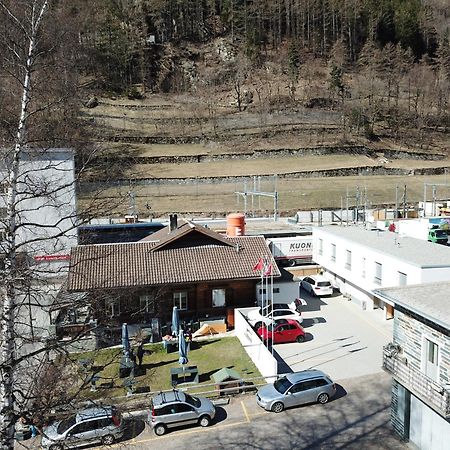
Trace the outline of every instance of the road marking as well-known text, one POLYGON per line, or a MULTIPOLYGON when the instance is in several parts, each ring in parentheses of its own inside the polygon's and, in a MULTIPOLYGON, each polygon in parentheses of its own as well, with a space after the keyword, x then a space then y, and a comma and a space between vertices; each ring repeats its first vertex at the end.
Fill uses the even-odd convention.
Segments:
POLYGON ((161 436, 156 436, 148 438, 140 439, 133 438, 133 439, 127 441, 123 441, 112 445, 106 446, 94 447, 93 450, 101 450, 113 448, 123 448, 124 445, 136 445, 144 443, 153 442, 157 442, 164 439, 168 438, 172 438, 180 436, 193 434, 205 432, 212 432, 219 429, 227 428, 231 426, 235 426, 244 425, 251 421, 249 420, 245 421, 241 421, 229 423, 221 425, 216 425, 211 427, 205 428, 200 428, 189 430, 184 431, 180 430, 176 431, 176 435, 172 434, 169 434, 161 436))
POLYGON ((246 416, 247 422, 250 423, 251 421, 250 417, 245 406, 243 401, 241 401, 241 405, 245 416, 246 416))

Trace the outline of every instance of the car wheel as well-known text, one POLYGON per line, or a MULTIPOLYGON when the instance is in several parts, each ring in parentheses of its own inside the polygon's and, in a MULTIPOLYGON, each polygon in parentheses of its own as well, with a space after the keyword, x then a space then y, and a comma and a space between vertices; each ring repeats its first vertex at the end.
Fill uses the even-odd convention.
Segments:
POLYGON ((305 336, 303 335, 299 335, 298 337, 297 335, 296 341, 299 343, 301 343, 305 341, 305 336))
POLYGON ((114 444, 115 440, 114 436, 110 435, 107 435, 102 438, 102 444, 105 445, 110 445, 114 444))
POLYGON ((327 403, 329 400, 329 395, 325 393, 323 393, 319 395, 317 401, 319 402, 317 403, 323 404, 327 403))
POLYGON ((63 448, 64 448, 62 444, 55 444, 50 446, 50 450, 63 450, 63 448))
POLYGON ((272 405, 271 410, 272 412, 279 413, 283 411, 284 407, 283 403, 281 402, 277 402, 272 405))
POLYGON ((200 426, 205 427, 209 426, 211 422, 211 418, 209 416, 203 415, 199 420, 199 422, 200 426))
POLYGON ((159 424, 155 426, 154 431, 156 435, 161 436, 165 434, 166 433, 166 429, 165 425, 161 424, 159 424))

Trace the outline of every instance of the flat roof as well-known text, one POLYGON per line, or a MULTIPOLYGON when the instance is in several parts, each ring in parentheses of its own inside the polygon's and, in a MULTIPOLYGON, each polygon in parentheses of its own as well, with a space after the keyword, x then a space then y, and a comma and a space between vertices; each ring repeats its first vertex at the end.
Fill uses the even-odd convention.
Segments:
POLYGON ((450 246, 447 246, 409 237, 400 237, 397 233, 393 232, 376 230, 370 230, 357 226, 323 226, 325 227, 313 228, 313 235, 317 232, 322 231, 334 236, 342 238, 367 247, 382 254, 387 255, 419 267, 424 268, 450 267, 450 246))
POLYGON ((375 295, 389 300, 396 305, 399 305, 444 327, 450 330, 450 312, 448 296, 450 291, 450 281, 448 282, 438 282, 390 288, 381 288, 374 291, 375 295))

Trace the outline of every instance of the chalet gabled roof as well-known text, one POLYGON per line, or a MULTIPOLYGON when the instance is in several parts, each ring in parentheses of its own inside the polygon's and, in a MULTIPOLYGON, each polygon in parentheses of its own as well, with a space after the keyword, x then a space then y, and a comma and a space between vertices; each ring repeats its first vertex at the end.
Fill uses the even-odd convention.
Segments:
POLYGON ((155 245, 151 251, 156 251, 167 248, 173 248, 190 246, 194 246, 194 241, 188 237, 194 238, 197 234, 195 241, 200 245, 204 245, 208 243, 211 245, 222 245, 233 246, 229 239, 202 226, 198 225, 184 219, 182 222, 175 230, 171 231, 169 227, 164 228, 141 240, 140 242, 155 242, 155 245))
POLYGON ((204 246, 197 239, 191 247, 187 239, 181 246, 182 236, 189 236, 180 230, 178 245, 169 245, 169 241, 164 241, 164 246, 159 242, 143 241, 131 243, 87 245, 74 247, 71 253, 71 260, 68 281, 68 291, 77 291, 145 286, 157 286, 171 284, 186 284, 198 282, 255 279, 259 279, 261 274, 252 269, 260 258, 266 258, 273 268, 273 276, 280 277, 279 271, 263 236, 225 237, 206 229, 201 231, 195 229, 196 236, 204 237, 204 246))

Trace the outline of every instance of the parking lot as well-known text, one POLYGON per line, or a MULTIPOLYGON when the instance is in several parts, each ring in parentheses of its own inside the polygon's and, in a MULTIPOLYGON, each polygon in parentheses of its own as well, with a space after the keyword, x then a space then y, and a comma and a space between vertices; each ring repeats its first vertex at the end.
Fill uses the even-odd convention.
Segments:
POLYGON ((392 321, 384 321, 382 310, 363 311, 360 306, 349 301, 340 295, 322 298, 301 294, 307 304, 302 307, 303 325, 307 334, 306 342, 275 345, 274 349, 286 365, 286 370, 297 371, 310 368, 318 368, 329 374, 338 386, 337 396, 325 405, 314 404, 286 410, 279 414, 264 411, 257 406, 254 393, 232 398, 229 404, 218 404, 216 417, 210 427, 183 427, 160 437, 156 436, 145 422, 147 411, 141 411, 141 415, 127 418, 129 425, 127 434, 122 441, 111 447, 118 448, 144 449, 155 446, 165 450, 182 448, 191 449, 299 449, 334 449, 338 448, 355 449, 407 449, 406 445, 400 442, 393 431, 390 422, 391 377, 382 371, 382 347, 392 339, 392 321))
POLYGON ((323 449, 377 449, 404 450, 409 448, 397 438, 389 422, 390 416, 390 377, 382 372, 376 377, 369 375, 341 381, 338 385, 338 394, 326 405, 313 404, 286 410, 279 414, 264 411, 257 406, 254 395, 250 394, 234 397, 228 405, 217 406, 216 418, 210 427, 185 427, 170 431, 166 435, 159 437, 154 434, 149 426, 138 418, 130 422, 130 431, 123 441, 107 448, 142 450, 155 447, 162 450, 175 450, 180 448, 201 450, 218 449, 262 449, 266 450, 323 449))
POLYGON ((388 321, 383 320, 383 310, 369 310, 363 311, 360 306, 346 299, 341 294, 320 298, 311 296, 306 293, 302 293, 302 298, 306 299, 307 305, 302 307, 303 326, 307 334, 306 342, 274 345, 274 349, 291 370, 296 371, 312 368, 317 368, 323 370, 336 380, 352 378, 381 372, 382 358, 382 347, 392 340, 392 320, 388 321))
POLYGON ((275 345, 274 349, 286 364, 286 369, 296 371, 311 368, 318 368, 325 371, 337 382, 338 390, 336 397, 327 405, 309 405, 284 411, 280 414, 268 413, 257 406, 254 395, 249 394, 232 398, 230 404, 217 406, 217 415, 211 427, 205 428, 198 427, 175 430, 162 437, 155 436, 148 425, 142 425, 138 433, 134 433, 124 442, 116 446, 143 449, 155 445, 162 449, 192 448, 203 449, 255 448, 266 449, 334 449, 338 448, 355 449, 406 449, 406 444, 400 442, 393 431, 390 422, 391 377, 382 371, 382 347, 392 339, 392 321, 385 321, 381 310, 362 310, 360 306, 349 301, 340 295, 322 298, 301 294, 308 304, 302 308, 303 323, 307 336, 306 342, 275 345))

